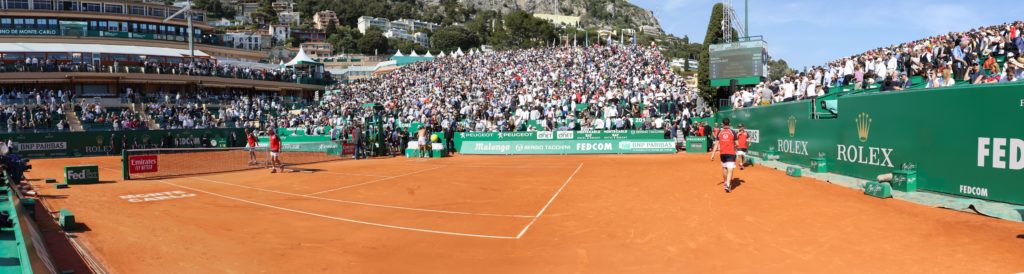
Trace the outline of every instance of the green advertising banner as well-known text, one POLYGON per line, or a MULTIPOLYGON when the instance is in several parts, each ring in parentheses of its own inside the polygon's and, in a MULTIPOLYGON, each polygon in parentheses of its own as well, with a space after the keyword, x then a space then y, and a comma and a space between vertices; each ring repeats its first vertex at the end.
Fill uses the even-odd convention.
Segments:
POLYGON ((20 29, 0 28, 0 35, 58 35, 59 30, 55 29, 20 29))
POLYGON ((462 146, 459 152, 463 154, 506 155, 539 154, 554 154, 558 155, 567 154, 641 154, 674 153, 676 150, 674 141, 662 139, 638 139, 636 140, 568 140, 530 141, 463 141, 462 146))
POLYGON ((707 153, 709 149, 708 144, 708 137, 700 136, 688 136, 685 138, 686 144, 686 149, 687 153, 707 153))
POLYGON ((666 139, 664 131, 658 130, 610 130, 608 131, 553 131, 521 132, 461 132, 456 134, 453 141, 459 152, 465 154, 616 154, 639 153, 675 153, 675 140, 666 139))
POLYGON ((175 147, 179 148, 243 146, 245 139, 244 131, 240 129, 182 129, 177 130, 119 131, 56 132, 50 133, 24 133, 0 134, 0 140, 12 140, 17 153, 30 158, 47 158, 88 156, 121 155, 120 149, 134 149, 159 148, 166 138, 175 147))
POLYGON ((543 131, 521 132, 460 132, 456 134, 453 140, 455 147, 462 148, 462 141, 523 141, 566 140, 622 140, 645 139, 665 139, 665 132, 660 130, 608 130, 604 131, 543 131))
POLYGON ((797 102, 719 112, 719 118, 730 118, 733 124, 744 123, 750 134, 750 155, 759 156, 773 150, 782 162, 806 166, 816 157, 827 159, 829 172, 871 180, 884 173, 891 173, 905 163, 916 164, 918 189, 991 200, 1024 204, 1024 127, 1020 127, 1024 114, 1024 84, 1013 83, 978 86, 960 86, 949 88, 845 96, 838 99, 838 117, 833 119, 811 119, 811 101, 797 102))
POLYGON ((93 184, 99 182, 99 170, 97 165, 78 165, 76 166, 65 166, 65 176, 64 183, 69 184, 93 184))

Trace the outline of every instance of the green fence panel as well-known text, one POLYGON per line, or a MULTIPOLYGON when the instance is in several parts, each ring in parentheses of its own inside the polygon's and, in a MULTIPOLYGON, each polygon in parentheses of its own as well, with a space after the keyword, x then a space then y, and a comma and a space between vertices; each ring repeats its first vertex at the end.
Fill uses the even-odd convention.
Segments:
POLYGON ((1024 116, 1024 84, 977 85, 890 93, 875 93, 840 97, 838 101, 841 111, 836 119, 811 119, 809 102, 796 102, 720 112, 718 118, 730 118, 734 124, 744 123, 750 133, 751 155, 759 156, 771 150, 776 150, 780 162, 807 166, 815 156, 828 159, 829 172, 865 179, 875 179, 879 174, 890 173, 904 163, 916 163, 918 189, 982 199, 1024 204, 1024 186, 1019 179, 1024 178, 1024 127, 1020 126, 1024 116))

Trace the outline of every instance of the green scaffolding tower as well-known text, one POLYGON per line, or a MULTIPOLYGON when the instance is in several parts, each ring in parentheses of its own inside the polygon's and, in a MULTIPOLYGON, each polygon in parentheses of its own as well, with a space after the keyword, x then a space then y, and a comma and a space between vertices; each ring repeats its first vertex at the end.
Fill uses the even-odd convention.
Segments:
POLYGON ((382 105, 377 103, 369 103, 363 105, 364 111, 372 114, 364 118, 363 124, 363 134, 366 141, 366 153, 370 156, 384 156, 388 154, 388 147, 386 143, 386 134, 383 122, 384 118, 382 114, 384 109, 382 105))

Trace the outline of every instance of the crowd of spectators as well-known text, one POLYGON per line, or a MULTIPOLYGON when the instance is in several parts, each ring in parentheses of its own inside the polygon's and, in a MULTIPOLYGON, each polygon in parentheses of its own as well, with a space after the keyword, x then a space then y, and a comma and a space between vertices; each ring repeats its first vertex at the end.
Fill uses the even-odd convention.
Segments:
POLYGON ((4 87, 0 87, 0 121, 7 132, 34 131, 61 131, 70 129, 64 115, 64 106, 74 95, 62 90, 46 89, 32 89, 28 90, 4 87))
MULTIPOLYGON (((177 92, 159 92, 137 95, 128 90, 126 100, 144 102, 145 114, 162 128, 259 127, 305 128, 311 134, 336 134, 354 128, 370 115, 378 115, 389 132, 397 132, 399 125, 421 123, 435 131, 462 131, 605 130, 638 129, 663 130, 675 136, 676 128, 685 132, 692 127, 691 118, 712 116, 710 107, 698 108, 698 90, 686 86, 684 79, 671 71, 668 62, 654 45, 577 46, 550 47, 483 53, 438 58, 429 62, 418 62, 380 76, 330 86, 313 101, 298 103, 277 95, 231 94, 228 98, 204 93, 184 95, 177 92), (207 107, 208 103, 220 105, 213 109, 207 107), (331 133, 324 126, 334 127, 331 133)), ((141 115, 127 108, 110 112, 98 105, 83 102, 76 106, 80 110, 82 123, 112 123, 115 129, 140 129, 146 127, 141 115)), ((247 77, 290 77, 276 72, 247 70, 200 62, 173 67, 171 73, 203 75, 243 75, 247 77)), ((146 63, 145 67, 160 70, 166 69, 154 63, 146 63)))
POLYGON ((325 82, 330 82, 331 77, 330 73, 324 73, 320 75, 313 75, 309 72, 292 68, 272 69, 247 66, 224 64, 208 59, 196 59, 192 61, 186 58, 179 63, 160 62, 150 59, 139 62, 123 62, 115 61, 111 64, 100 65, 89 62, 80 62, 56 61, 49 59, 40 60, 36 57, 27 57, 26 59, 0 66, 0 72, 96 72, 119 73, 141 73, 203 76, 285 82, 297 82, 301 78, 314 78, 321 79, 325 82))
POLYGON ((88 103, 83 99, 75 106, 75 110, 81 123, 88 129, 96 128, 101 129, 124 130, 144 130, 148 129, 148 125, 137 112, 127 108, 117 108, 112 110, 95 103, 88 103))
POLYGON ((1004 24, 974 29, 963 32, 953 32, 905 43, 875 49, 856 55, 836 60, 820 67, 814 67, 808 71, 784 76, 778 80, 762 83, 756 86, 739 90, 730 99, 730 105, 737 108, 814 98, 830 93, 841 87, 848 87, 855 91, 876 88, 883 92, 899 91, 914 88, 930 88, 947 87, 960 84, 977 84, 1015 82, 1024 76, 1024 37, 1021 33, 1024 28, 1024 21, 1004 24))
POLYGON ((159 124, 161 129, 197 129, 223 127, 220 123, 220 120, 209 110, 205 104, 196 103, 176 104, 169 104, 151 103, 146 105, 146 112, 155 123, 159 124))
POLYGON ((275 125, 289 127, 314 125, 343 127, 356 123, 368 115, 366 104, 381 104, 374 112, 385 118, 384 125, 420 122, 436 131, 493 131, 643 129, 663 129, 674 132, 676 128, 687 128, 688 118, 697 116, 696 105, 698 96, 695 89, 686 87, 683 78, 670 71, 668 63, 655 46, 631 45, 585 47, 552 47, 493 52, 438 58, 430 62, 415 63, 381 76, 329 87, 319 104, 281 116, 275 125))

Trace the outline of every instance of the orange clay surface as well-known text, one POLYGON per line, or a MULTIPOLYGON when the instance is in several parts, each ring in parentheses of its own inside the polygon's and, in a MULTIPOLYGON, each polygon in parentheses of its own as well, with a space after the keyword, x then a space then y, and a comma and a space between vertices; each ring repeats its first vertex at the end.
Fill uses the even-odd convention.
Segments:
POLYGON ((68 196, 43 200, 51 210, 69 208, 86 229, 76 234, 93 256, 112 272, 119 273, 532 273, 1008 273, 1024 271, 1024 240, 1015 236, 1024 233, 1024 224, 893 200, 872 198, 854 190, 805 178, 788 178, 781 172, 755 166, 736 173, 742 184, 730 195, 722 190, 719 164, 700 154, 627 156, 463 156, 429 160, 401 158, 330 162, 303 166, 323 170, 315 173, 270 174, 267 169, 156 180, 120 181, 120 158, 111 157, 35 160, 31 178, 60 178, 64 165, 99 164, 102 183, 59 189, 37 180, 32 181, 43 194, 68 196), (126 196, 175 191, 174 199, 133 202, 126 196))

